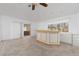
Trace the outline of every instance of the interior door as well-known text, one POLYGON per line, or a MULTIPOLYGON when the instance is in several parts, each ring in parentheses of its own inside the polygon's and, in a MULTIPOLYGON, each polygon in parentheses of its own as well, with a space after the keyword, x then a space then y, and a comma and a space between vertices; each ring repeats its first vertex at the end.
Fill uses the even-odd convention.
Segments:
POLYGON ((21 36, 21 24, 17 22, 13 22, 12 24, 12 28, 11 31, 12 29, 11 33, 12 31, 12 36, 14 39, 22 37, 21 36))

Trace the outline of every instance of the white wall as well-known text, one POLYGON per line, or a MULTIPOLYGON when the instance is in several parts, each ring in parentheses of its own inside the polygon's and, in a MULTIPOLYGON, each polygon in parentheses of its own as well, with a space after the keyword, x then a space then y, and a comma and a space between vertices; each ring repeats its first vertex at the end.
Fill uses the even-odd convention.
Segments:
MULTIPOLYGON (((69 23, 69 31, 70 33, 79 34, 79 25, 78 27, 79 23, 79 14, 74 14, 76 15, 72 15, 58 18, 52 19, 47 20, 49 21, 43 21, 39 23, 33 23, 29 21, 25 20, 22 20, 11 17, 2 15, 2 17, 0 14, 0 39, 13 39, 17 38, 22 35, 23 38, 23 24, 31 24, 31 36, 35 36, 36 34, 36 30, 39 29, 47 29, 48 28, 48 24, 54 24, 58 23, 67 22, 69 23), (22 31, 22 33, 19 32, 22 31), (17 25, 17 26, 16 27, 16 25, 17 25), (21 26, 22 27, 20 27, 20 26, 21 26), (21 31, 20 29, 21 28, 21 31), (18 30, 15 30, 16 29, 18 30)), ((69 41, 68 42, 72 40, 69 40, 61 39, 61 41, 65 42, 69 41)), ((79 42, 79 39, 77 39, 78 40, 79 42)))
MULTIPOLYGON (((0 20, 0 22, 0 39, 2 39, 2 34, 1 27, 2 29, 1 22, 0 20)), ((1 20, 1 16, 0 19, 1 20)))
MULTIPOLYGON (((79 14, 73 14, 75 15, 71 15, 58 18, 53 19, 53 18, 46 21, 43 21, 39 23, 38 22, 37 29, 48 29, 48 24, 54 24, 58 23, 67 22, 69 23, 69 34, 79 34, 79 14)), ((63 42, 67 42, 65 43, 69 42, 67 43, 73 43, 71 41, 73 40, 68 38, 71 38, 67 36, 67 38, 64 37, 65 39, 62 38, 61 41, 63 42), (68 39, 69 39, 69 40, 68 41, 68 39)), ((63 37, 62 35, 61 37, 63 37)), ((68 34, 68 33, 67 32, 67 34, 68 34)), ((79 42, 79 39, 78 40, 79 42)))
POLYGON ((48 25, 51 24, 55 24, 64 22, 68 22, 69 21, 68 17, 67 19, 59 18, 55 18, 57 19, 49 19, 49 20, 38 23, 38 27, 37 25, 38 28, 36 29, 48 29, 48 25))
POLYGON ((63 17, 52 19, 46 20, 48 21, 43 21, 39 23, 38 23, 37 27, 39 27, 36 29, 48 29, 48 24, 54 24, 58 23, 67 22, 69 23, 69 32, 74 33, 79 33, 79 25, 78 27, 79 23, 79 14, 74 14, 76 15, 71 15, 63 17))
POLYGON ((0 39, 4 40, 7 39, 14 39, 18 38, 23 37, 23 24, 30 24, 30 22, 26 20, 22 20, 11 17, 2 15, 0 18, 0 39))

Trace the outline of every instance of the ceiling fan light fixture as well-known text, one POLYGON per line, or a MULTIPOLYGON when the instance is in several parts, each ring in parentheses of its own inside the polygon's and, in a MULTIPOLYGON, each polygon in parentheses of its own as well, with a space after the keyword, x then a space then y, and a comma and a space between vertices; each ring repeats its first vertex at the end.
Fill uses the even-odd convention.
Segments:
POLYGON ((49 5, 45 3, 41 3, 39 4, 45 7, 47 7, 49 5))
POLYGON ((32 10, 35 10, 35 4, 32 4, 32 10))
POLYGON ((46 3, 31 3, 33 4, 28 6, 33 8, 31 9, 34 10, 35 10, 35 7, 39 4, 44 7, 47 7, 49 5, 46 3))

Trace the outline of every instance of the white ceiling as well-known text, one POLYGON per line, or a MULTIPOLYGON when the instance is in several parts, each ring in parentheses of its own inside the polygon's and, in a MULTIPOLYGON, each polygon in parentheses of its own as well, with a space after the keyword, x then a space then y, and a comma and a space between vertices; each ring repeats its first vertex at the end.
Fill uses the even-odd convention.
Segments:
POLYGON ((5 3, 7 4, 3 3, 0 3, 0 14, 2 14, 14 17, 21 19, 29 20, 35 22, 49 19, 54 18, 65 16, 77 13, 79 13, 79 3, 50 3, 49 2, 48 7, 44 7, 38 4, 37 5, 35 10, 33 12, 31 8, 32 7, 28 7, 29 3, 5 3))

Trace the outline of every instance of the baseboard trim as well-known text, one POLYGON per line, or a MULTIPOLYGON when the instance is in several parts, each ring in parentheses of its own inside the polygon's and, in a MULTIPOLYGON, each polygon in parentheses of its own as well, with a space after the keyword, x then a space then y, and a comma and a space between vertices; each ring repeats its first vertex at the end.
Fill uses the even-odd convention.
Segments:
POLYGON ((36 42, 43 45, 54 46, 60 46, 60 44, 48 44, 44 42, 37 40, 36 41, 36 42))
POLYGON ((64 42, 60 42, 61 45, 61 43, 73 46, 73 44, 68 43, 64 42))

